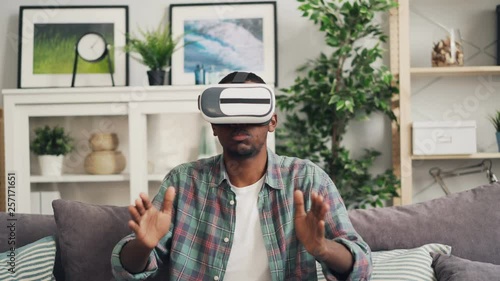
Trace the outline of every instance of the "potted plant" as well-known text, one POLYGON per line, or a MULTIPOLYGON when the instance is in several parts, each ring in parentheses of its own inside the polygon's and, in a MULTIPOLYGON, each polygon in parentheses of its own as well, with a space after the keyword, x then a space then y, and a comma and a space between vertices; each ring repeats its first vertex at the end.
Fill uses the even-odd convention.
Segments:
POLYGON ((53 176, 62 175, 62 168, 63 156, 72 151, 73 147, 73 139, 65 133, 64 128, 58 126, 51 128, 48 126, 35 129, 35 137, 31 144, 30 148, 38 157, 42 175, 53 176))
POLYGON ((496 137, 499 153, 500 151, 500 110, 498 110, 495 115, 491 116, 490 115, 490 120, 492 123, 496 131, 496 137))
POLYGON ((132 57, 148 67, 149 71, 147 72, 150 85, 163 85, 167 69, 168 71, 170 67, 170 60, 172 55, 177 49, 182 36, 173 39, 168 25, 160 25, 159 27, 153 30, 144 31, 139 29, 140 34, 142 35, 142 39, 127 34, 128 41, 125 50, 126 52, 139 54, 140 58, 132 56, 132 57))
POLYGON ((391 169, 377 175, 370 174, 370 169, 380 152, 370 149, 364 149, 364 156, 354 160, 351 153, 342 143, 343 136, 346 132, 350 121, 356 119, 367 118, 373 112, 382 112, 395 122, 396 118, 391 108, 391 98, 398 93, 393 77, 386 67, 380 65, 383 52, 382 44, 387 38, 381 26, 374 21, 376 13, 385 12, 397 5, 391 0, 341 0, 337 1, 297 0, 301 3, 299 8, 305 16, 314 21, 325 35, 325 40, 331 51, 329 54, 322 53, 298 70, 302 72, 291 87, 282 90, 288 94, 277 96, 277 106, 287 112, 286 121, 277 134, 277 152, 309 159, 323 168, 335 183, 348 208, 365 208, 371 206, 383 206, 384 202, 396 196, 400 183, 391 169), (368 40, 375 44, 363 44, 368 40))

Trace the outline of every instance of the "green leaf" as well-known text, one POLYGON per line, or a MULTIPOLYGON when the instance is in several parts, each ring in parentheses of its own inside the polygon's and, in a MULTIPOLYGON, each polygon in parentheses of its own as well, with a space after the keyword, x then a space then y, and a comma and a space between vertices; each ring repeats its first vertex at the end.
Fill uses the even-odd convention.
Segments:
POLYGON ((340 100, 340 97, 339 96, 335 96, 335 95, 331 97, 328 103, 330 105, 336 103, 340 100))

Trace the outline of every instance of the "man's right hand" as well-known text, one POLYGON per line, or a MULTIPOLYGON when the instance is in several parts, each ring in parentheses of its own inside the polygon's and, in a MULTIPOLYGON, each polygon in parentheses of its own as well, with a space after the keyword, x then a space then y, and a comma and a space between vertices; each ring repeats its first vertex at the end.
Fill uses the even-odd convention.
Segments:
POLYGON ((137 242, 151 251, 156 246, 162 237, 164 237, 170 228, 172 216, 173 201, 175 197, 175 188, 170 187, 166 190, 163 202, 162 209, 159 210, 153 206, 149 198, 145 193, 141 193, 139 198, 135 200, 135 206, 129 206, 129 212, 132 218, 128 223, 131 230, 135 233, 137 242))

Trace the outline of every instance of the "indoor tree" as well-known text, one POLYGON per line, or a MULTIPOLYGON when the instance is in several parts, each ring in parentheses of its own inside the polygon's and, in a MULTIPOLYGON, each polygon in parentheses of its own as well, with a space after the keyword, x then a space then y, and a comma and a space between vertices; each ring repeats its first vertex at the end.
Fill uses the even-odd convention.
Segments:
POLYGON ((370 174, 369 169, 380 152, 367 148, 361 159, 352 159, 349 150, 342 145, 342 139, 351 120, 368 116, 374 112, 383 112, 393 121, 397 120, 391 108, 391 97, 398 92, 394 84, 393 77, 386 67, 379 65, 384 51, 380 44, 386 41, 387 37, 380 26, 374 19, 376 13, 385 12, 396 6, 395 2, 383 0, 298 0, 304 17, 311 19, 325 35, 326 44, 332 49, 330 54, 322 53, 299 69, 300 75, 295 80, 294 84, 286 89, 282 89, 286 94, 277 97, 277 104, 280 109, 287 112, 285 124, 278 132, 277 151, 282 154, 292 155, 311 160, 324 169, 335 183, 348 208, 364 208, 370 206, 382 206, 384 201, 396 196, 399 182, 391 169, 375 176, 370 174))

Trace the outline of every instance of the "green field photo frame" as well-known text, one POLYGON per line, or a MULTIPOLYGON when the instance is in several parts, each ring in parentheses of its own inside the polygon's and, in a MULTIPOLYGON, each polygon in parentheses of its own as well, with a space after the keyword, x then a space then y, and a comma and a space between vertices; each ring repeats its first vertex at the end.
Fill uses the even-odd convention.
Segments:
POLYGON ((123 49, 126 44, 126 35, 128 31, 128 6, 21 6, 19 17, 19 43, 18 88, 71 87, 73 74, 75 70, 75 87, 104 86, 129 86, 128 55, 123 49), (75 51, 76 44, 81 37, 89 33, 99 33, 105 40, 109 47, 107 55, 110 59, 105 59, 95 62, 88 62, 79 57, 75 51), (75 57, 78 65, 74 71, 75 57))

